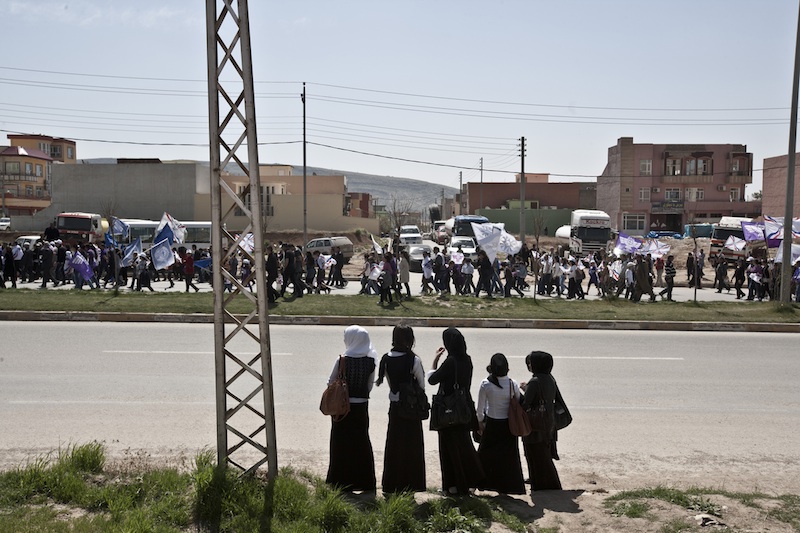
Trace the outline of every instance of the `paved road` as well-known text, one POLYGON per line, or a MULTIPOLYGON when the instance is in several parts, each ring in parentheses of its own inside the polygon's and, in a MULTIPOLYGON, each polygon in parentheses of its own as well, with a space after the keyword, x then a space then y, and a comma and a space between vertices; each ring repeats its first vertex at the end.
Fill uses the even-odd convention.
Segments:
MULTIPOLYGON (((549 350, 555 357, 555 374, 577 421, 560 435, 561 470, 567 486, 627 487, 646 482, 678 482, 778 491, 800 490, 800 404, 795 376, 800 375, 796 334, 503 330, 463 330, 480 379, 491 354, 501 350, 510 358, 512 378, 525 379, 523 355, 533 349, 549 350)), ((213 336, 211 325, 87 323, 43 323, 1 322, 0 334, 4 340, 0 356, 0 468, 8 467, 34 455, 94 439, 104 441, 115 458, 141 452, 173 461, 180 453, 191 458, 198 449, 215 446, 213 336)), ((280 462, 325 473, 329 422, 318 411, 318 399, 342 342, 342 327, 271 326, 280 462)), ((374 391, 371 405, 372 435, 377 461, 381 463, 388 405, 385 386, 374 391)), ((417 350, 428 369, 441 339, 441 330, 418 328, 417 350)), ((437 486, 439 477, 435 435, 426 431, 429 485, 437 486)), ((391 327, 370 329, 378 352, 389 349, 391 327)))

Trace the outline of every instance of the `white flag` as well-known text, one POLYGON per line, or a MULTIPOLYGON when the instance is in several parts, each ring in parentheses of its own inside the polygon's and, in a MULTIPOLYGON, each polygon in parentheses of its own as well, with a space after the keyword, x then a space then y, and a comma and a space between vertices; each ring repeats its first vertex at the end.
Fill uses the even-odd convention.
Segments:
POLYGON ((165 211, 155 233, 157 236, 161 230, 167 225, 169 225, 173 233, 175 242, 180 243, 184 243, 185 241, 186 227, 166 212, 165 211))
POLYGON ((159 270, 167 268, 175 262, 174 255, 170 247, 168 239, 165 239, 155 244, 150 250, 151 259, 156 270, 159 270))

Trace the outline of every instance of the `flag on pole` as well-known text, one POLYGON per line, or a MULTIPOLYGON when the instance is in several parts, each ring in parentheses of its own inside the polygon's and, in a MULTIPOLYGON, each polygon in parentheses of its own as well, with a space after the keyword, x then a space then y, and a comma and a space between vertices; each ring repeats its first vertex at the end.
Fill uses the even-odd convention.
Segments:
POLYGON ((477 243, 486 254, 491 262, 494 262, 500 249, 502 234, 504 231, 504 224, 482 223, 483 224, 471 223, 475 237, 477 243))
POLYGON ((614 252, 616 255, 620 255, 619 252, 631 254, 636 253, 641 248, 642 244, 641 242, 633 237, 621 232, 620 232, 618 236, 614 252))
POLYGON ((142 250, 141 238, 137 237, 136 241, 127 246, 124 251, 120 266, 127 267, 133 264, 138 255, 142 250))
POLYGON ((742 226, 744 239, 748 242, 757 241, 761 241, 765 240, 765 228, 764 224, 760 223, 752 222, 742 222, 741 224, 742 226))
MULTIPOLYGON (((247 253, 252 253, 254 249, 254 236, 252 233, 248 233, 240 240, 238 245, 241 249, 247 253)), ((238 235, 237 238, 238 241, 238 235)))
POLYGON ((150 250, 150 254, 153 265, 156 270, 161 270, 167 268, 175 262, 175 259, 167 239, 164 239, 157 242, 150 250))
MULTIPOLYGON (((173 241, 170 242, 170 246, 174 242, 183 243, 185 240, 186 227, 167 213, 165 211, 156 230, 157 236, 165 226, 169 226, 173 235, 173 241)), ((158 242, 157 238, 154 242, 158 242)))
POLYGON ((379 255, 383 255, 383 250, 382 248, 377 242, 372 234, 370 234, 371 239, 374 252, 379 255))
POLYGON ((745 248, 747 241, 739 238, 731 234, 726 241, 724 245, 725 248, 735 251, 741 251, 745 248))
POLYGON ((152 242, 159 243, 164 240, 168 241, 168 246, 170 246, 176 241, 172 228, 168 225, 164 225, 161 229, 156 235, 152 242))
POLYGON ((87 260, 80 252, 75 252, 70 261, 70 266, 83 277, 83 279, 87 281, 91 279, 94 275, 93 269, 92 269, 87 260))
POLYGON ((116 248, 117 244, 112 235, 110 231, 105 233, 104 243, 106 247, 111 248, 116 248))
POLYGON ((129 225, 124 222, 116 217, 112 217, 112 221, 111 230, 112 235, 121 235, 122 237, 127 239, 129 236, 130 229, 129 225))

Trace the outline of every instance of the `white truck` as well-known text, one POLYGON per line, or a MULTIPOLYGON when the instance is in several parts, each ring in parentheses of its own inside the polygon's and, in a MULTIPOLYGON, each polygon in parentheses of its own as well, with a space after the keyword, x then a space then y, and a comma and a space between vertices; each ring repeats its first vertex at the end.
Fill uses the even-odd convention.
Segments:
POLYGON ((753 222, 752 218, 728 216, 722 216, 719 223, 713 225, 713 229, 710 241, 709 259, 714 258, 721 253, 723 253, 728 262, 735 262, 739 259, 744 259, 749 256, 754 254, 754 250, 764 248, 765 243, 763 240, 759 241, 752 241, 747 243, 743 250, 733 250, 725 248, 726 241, 731 236, 744 240, 744 234, 742 226, 742 222, 753 222))
POLYGON ((601 250, 606 250, 611 240, 611 218, 606 212, 598 210, 579 209, 572 212, 571 217, 569 246, 572 252, 584 255, 589 255, 601 250))

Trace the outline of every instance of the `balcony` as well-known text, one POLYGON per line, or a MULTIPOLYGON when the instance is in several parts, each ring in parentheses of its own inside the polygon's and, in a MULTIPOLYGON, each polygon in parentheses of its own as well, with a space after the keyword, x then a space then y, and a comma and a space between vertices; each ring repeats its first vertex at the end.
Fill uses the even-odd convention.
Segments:
POLYGON ((747 171, 730 171, 726 177, 725 183, 730 184, 748 184, 752 183, 752 174, 747 171))

